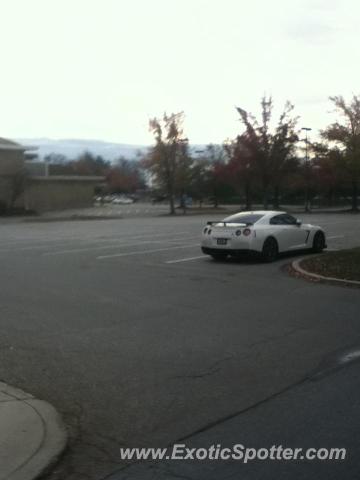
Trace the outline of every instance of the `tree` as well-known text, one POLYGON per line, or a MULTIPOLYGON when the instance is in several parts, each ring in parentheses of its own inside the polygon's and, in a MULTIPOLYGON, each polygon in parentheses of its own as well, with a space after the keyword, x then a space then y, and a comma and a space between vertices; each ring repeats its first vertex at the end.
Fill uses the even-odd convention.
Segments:
POLYGON ((343 121, 338 121, 328 126, 325 130, 321 132, 322 137, 330 143, 330 147, 333 145, 338 146, 342 154, 342 164, 344 169, 351 184, 352 211, 359 211, 358 201, 360 174, 360 96, 353 95, 352 99, 347 103, 343 96, 334 96, 329 98, 335 106, 335 110, 341 117, 343 121))
POLYGON ((251 210, 252 206, 252 197, 256 176, 254 165, 252 161, 252 157, 249 151, 245 146, 243 136, 239 135, 234 141, 228 142, 224 145, 229 158, 229 161, 226 167, 227 179, 229 184, 233 185, 236 189, 240 190, 245 199, 245 210, 251 210))
POLYGON ((223 145, 208 144, 205 152, 209 162, 209 175, 208 182, 209 180, 210 193, 213 199, 214 208, 217 208, 219 204, 219 198, 220 192, 224 183, 224 179, 226 163, 226 151, 223 145))
POLYGON ((191 175, 190 191, 193 198, 199 201, 200 205, 201 206, 205 197, 209 195, 209 174, 211 166, 209 160, 205 156, 201 156, 194 159, 191 175))
POLYGON ((294 106, 287 102, 281 115, 274 133, 272 136, 271 161, 272 175, 272 184, 274 191, 274 197, 273 204, 274 208, 279 208, 280 198, 280 191, 289 175, 297 170, 299 163, 296 157, 296 144, 298 140, 298 136, 296 132, 296 125, 299 118, 291 116, 294 106))
POLYGON ((316 188, 328 201, 329 205, 332 205, 334 201, 336 192, 340 190, 342 184, 346 183, 346 176, 342 167, 343 161, 343 153, 336 147, 330 147, 327 143, 321 142, 315 142, 311 144, 311 149, 314 155, 312 163, 311 181, 313 188, 316 188))
POLYGON ((139 163, 135 160, 131 161, 123 157, 120 157, 114 166, 109 169, 106 178, 108 187, 111 193, 134 193, 138 190, 144 188, 145 182, 139 163))
POLYGON ((192 169, 191 181, 192 195, 199 200, 201 205, 204 197, 211 197, 215 208, 217 208, 219 203, 219 195, 224 182, 224 173, 225 169, 226 153, 222 145, 208 144, 203 151, 197 152, 201 154, 193 160, 192 169))
POLYGON ((65 155, 61 154, 53 153, 49 153, 51 154, 47 154, 44 158, 44 162, 51 164, 65 164, 69 162, 69 160, 65 155))
POLYGON ((75 161, 71 162, 71 165, 75 174, 84 175, 97 175, 101 176, 105 175, 110 166, 110 162, 106 161, 100 155, 94 156, 90 151, 84 151, 75 161))
POLYGON ((179 194, 180 204, 180 209, 181 207, 186 214, 187 204, 186 200, 189 187, 191 182, 192 172, 193 160, 189 153, 188 143, 187 140, 179 142, 179 147, 177 155, 177 166, 175 178, 175 193, 177 192, 179 194))
POLYGON ((273 105, 272 98, 264 96, 261 101, 261 122, 259 123, 255 117, 241 108, 237 108, 242 122, 246 130, 236 138, 237 148, 241 151, 241 155, 247 158, 246 162, 249 169, 256 174, 261 186, 263 199, 264 208, 268 209, 270 188, 275 188, 275 203, 278 203, 279 189, 284 178, 288 171, 292 168, 294 163, 296 143, 299 140, 296 131, 297 118, 292 116, 294 107, 290 102, 286 102, 284 109, 275 128, 271 128, 273 105))
POLYGON ((149 121, 149 129, 152 133, 155 140, 155 144, 151 149, 144 163, 145 167, 149 170, 156 185, 165 191, 169 201, 171 214, 175 214, 175 193, 184 194, 190 177, 189 171, 191 166, 191 159, 188 153, 188 139, 184 137, 183 128, 184 112, 167 115, 166 112, 161 119, 155 118, 149 121))

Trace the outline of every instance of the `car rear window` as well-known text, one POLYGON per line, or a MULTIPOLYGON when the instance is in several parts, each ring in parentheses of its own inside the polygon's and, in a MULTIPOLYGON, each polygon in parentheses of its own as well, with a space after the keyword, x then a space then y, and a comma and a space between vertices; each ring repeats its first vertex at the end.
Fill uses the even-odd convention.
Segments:
POLYGON ((227 217, 222 221, 229 223, 239 223, 250 224, 254 224, 264 216, 265 215, 259 214, 252 214, 240 213, 238 214, 232 215, 228 217, 227 217))

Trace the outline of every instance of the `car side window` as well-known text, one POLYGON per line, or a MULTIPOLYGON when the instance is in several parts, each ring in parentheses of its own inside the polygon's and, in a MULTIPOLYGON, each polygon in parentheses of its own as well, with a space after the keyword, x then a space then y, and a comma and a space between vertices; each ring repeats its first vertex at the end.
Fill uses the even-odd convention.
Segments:
POLYGON ((287 214, 285 215, 284 216, 284 223, 288 225, 296 225, 296 219, 292 216, 287 214))
POLYGON ((271 217, 270 224, 273 225, 296 225, 296 219, 292 216, 288 214, 279 214, 281 215, 277 215, 272 218, 271 217))
POLYGON ((270 219, 270 224, 273 225, 284 225, 284 218, 283 220, 284 215, 276 215, 270 219))

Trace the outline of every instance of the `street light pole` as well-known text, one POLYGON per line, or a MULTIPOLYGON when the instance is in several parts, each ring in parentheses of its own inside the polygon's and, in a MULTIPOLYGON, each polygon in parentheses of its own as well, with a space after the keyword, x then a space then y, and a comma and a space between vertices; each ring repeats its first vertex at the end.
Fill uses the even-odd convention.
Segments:
POLYGON ((305 212, 310 212, 310 201, 309 194, 310 172, 310 168, 308 154, 308 132, 312 130, 311 128, 307 127, 302 127, 301 131, 302 130, 306 132, 305 145, 305 212))

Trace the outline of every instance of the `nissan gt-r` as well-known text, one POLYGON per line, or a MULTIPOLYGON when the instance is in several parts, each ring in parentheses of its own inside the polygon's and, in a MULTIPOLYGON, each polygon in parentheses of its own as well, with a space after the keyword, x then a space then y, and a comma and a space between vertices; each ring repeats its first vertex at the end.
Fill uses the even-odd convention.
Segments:
POLYGON ((285 212, 275 211, 254 211, 238 213, 225 218, 220 221, 208 222, 202 231, 201 247, 204 254, 208 254, 218 261, 229 256, 236 256, 240 254, 253 252, 261 255, 262 259, 267 262, 274 261, 280 253, 306 249, 316 252, 322 252, 326 247, 326 238, 324 230, 319 226, 308 224, 303 224, 300 220, 285 212))

